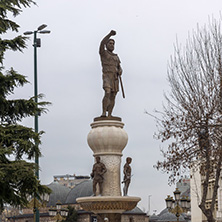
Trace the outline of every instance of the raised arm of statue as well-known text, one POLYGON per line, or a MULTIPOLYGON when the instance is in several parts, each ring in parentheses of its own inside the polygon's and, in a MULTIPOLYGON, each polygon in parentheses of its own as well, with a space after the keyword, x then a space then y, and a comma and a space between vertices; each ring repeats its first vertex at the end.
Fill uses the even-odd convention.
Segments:
POLYGON ((109 34, 104 37, 100 44, 99 53, 102 54, 103 54, 103 53, 105 50, 105 46, 108 41, 110 37, 116 35, 116 31, 112 30, 111 30, 109 34))

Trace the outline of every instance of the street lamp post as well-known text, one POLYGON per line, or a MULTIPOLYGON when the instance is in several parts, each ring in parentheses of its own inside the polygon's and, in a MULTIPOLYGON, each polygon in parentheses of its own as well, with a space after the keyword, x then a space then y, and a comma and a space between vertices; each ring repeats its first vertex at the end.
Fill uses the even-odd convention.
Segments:
MULTIPOLYGON (((34 92, 35 102, 38 103, 38 94, 37 70, 37 47, 41 47, 41 43, 40 38, 37 38, 37 33, 44 34, 48 34, 51 32, 48 30, 42 30, 48 26, 44 24, 37 28, 37 30, 33 31, 27 31, 23 34, 26 35, 34 35, 33 48, 34 46, 34 92)), ((37 153, 35 153, 35 163, 37 167, 36 166, 35 174, 38 180, 39 178, 39 157, 37 153)), ((34 206, 34 214, 35 222, 39 222, 39 210, 37 206, 34 206)), ((34 124, 35 132, 38 133, 38 117, 39 113, 36 113, 35 115, 34 124)), ((37 144, 36 144, 37 146, 39 145, 37 144)))
POLYGON ((62 206, 61 202, 57 202, 56 204, 56 208, 50 208, 49 211, 49 215, 54 217, 52 218, 57 221, 58 222, 59 222, 65 219, 68 215, 68 209, 66 208, 62 208, 62 206))
POLYGON ((40 196, 40 200, 35 197, 36 196, 30 196, 32 195, 27 196, 27 199, 29 203, 28 204, 28 208, 30 208, 34 210, 35 213, 35 208, 38 207, 38 208, 42 207, 44 208, 46 207, 48 202, 49 202, 49 194, 44 194, 40 196))
POLYGON ((171 198, 169 194, 165 200, 166 202, 167 209, 177 217, 177 222, 179 222, 179 218, 181 214, 190 210, 190 199, 187 198, 189 197, 184 197, 180 198, 180 192, 177 187, 176 190, 174 192, 174 198, 175 196, 174 200, 172 196, 171 198))

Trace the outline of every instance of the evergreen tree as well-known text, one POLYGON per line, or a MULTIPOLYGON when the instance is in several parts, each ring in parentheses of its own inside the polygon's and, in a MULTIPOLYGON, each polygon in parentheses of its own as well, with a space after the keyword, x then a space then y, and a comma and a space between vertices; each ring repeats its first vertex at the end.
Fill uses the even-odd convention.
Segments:
MULTIPOLYGON (((5 204, 10 204, 16 206, 24 206, 27 202, 27 196, 34 194, 40 198, 40 194, 49 193, 49 189, 45 186, 41 186, 35 175, 35 170, 37 166, 29 161, 25 161, 23 158, 25 157, 30 160, 36 155, 34 154, 41 155, 40 151, 37 144, 41 144, 40 137, 43 132, 35 133, 33 129, 21 125, 22 118, 34 116, 37 113, 41 113, 45 111, 44 107, 47 103, 45 102, 35 103, 34 98, 26 99, 9 100, 7 96, 11 95, 16 87, 22 86, 28 82, 24 76, 20 74, 12 68, 9 70, 5 70, 3 63, 6 50, 21 51, 26 47, 25 43, 26 37, 19 35, 12 39, 2 39, 0 35, 0 212, 2 211, 5 204)), ((31 0, 0 0, 0 33, 1 35, 9 31, 18 32, 19 26, 17 23, 9 19, 12 14, 14 18, 21 13, 23 7, 30 7, 31 4, 36 4, 31 0)))
POLYGON ((78 217, 78 214, 76 210, 74 210, 76 209, 70 206, 68 206, 68 215, 66 219, 65 218, 64 222, 76 222, 78 217))

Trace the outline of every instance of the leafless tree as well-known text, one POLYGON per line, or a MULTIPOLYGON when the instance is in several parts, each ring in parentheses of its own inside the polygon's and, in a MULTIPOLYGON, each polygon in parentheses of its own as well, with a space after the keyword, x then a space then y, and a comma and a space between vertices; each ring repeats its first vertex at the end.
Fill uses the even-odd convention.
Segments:
POLYGON ((164 95, 166 102, 163 108, 163 112, 159 112, 155 116, 161 115, 156 119, 158 129, 155 136, 163 142, 167 142, 167 148, 161 150, 164 160, 158 161, 155 167, 159 170, 166 171, 169 175, 169 183, 175 182, 178 176, 184 173, 187 169, 196 166, 204 178, 202 194, 199 205, 208 222, 215 221, 214 213, 220 175, 221 171, 222 151, 221 147, 222 143, 222 110, 222 57, 222 43, 221 22, 214 19, 209 19, 209 24, 201 28, 197 25, 197 29, 188 37, 185 47, 183 49, 177 42, 175 45, 175 52, 170 60, 168 68, 168 81, 170 85, 171 91, 164 95), (206 208, 206 204, 209 181, 213 175, 214 181, 214 188, 211 200, 210 208, 206 208))

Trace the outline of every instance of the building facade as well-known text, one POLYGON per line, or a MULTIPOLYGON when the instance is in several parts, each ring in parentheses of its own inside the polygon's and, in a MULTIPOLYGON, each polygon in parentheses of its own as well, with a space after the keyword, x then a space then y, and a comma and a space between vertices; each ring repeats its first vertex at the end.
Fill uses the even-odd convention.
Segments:
MULTIPOLYGON (((199 169, 196 167, 192 169, 191 170, 191 214, 192 222, 205 222, 207 221, 205 215, 204 215, 199 207, 200 201, 201 203, 202 194, 203 182, 204 178, 200 173, 199 169)), ((219 185, 215 207, 214 216, 215 217, 217 222, 222 222, 222 178, 220 177, 219 185)), ((212 197, 214 185, 215 178, 214 180, 214 175, 211 175, 209 182, 207 194, 206 207, 209 208, 212 200, 212 197)))
POLYGON ((91 178, 88 176, 82 176, 80 175, 78 176, 74 174, 73 175, 67 174, 65 175, 59 175, 53 176, 54 180, 54 182, 58 182, 60 184, 70 188, 73 188, 78 184, 86 180, 88 180, 91 178))

